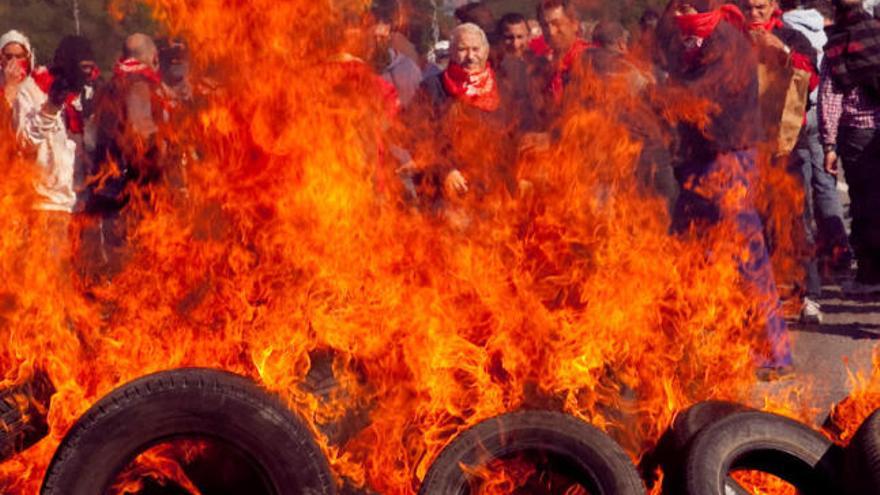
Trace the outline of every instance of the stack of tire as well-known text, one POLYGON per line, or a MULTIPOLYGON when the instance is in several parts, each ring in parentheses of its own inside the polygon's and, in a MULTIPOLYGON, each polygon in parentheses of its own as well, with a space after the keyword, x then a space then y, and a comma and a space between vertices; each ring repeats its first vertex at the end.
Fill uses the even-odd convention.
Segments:
MULTIPOLYGON (((41 491, 44 495, 94 495, 106 492, 121 469, 139 453, 159 443, 181 437, 208 437, 232 446, 255 480, 245 488, 230 490, 236 481, 214 468, 202 493, 237 493, 287 495, 331 495, 348 492, 337 481, 307 425, 281 401, 247 378, 222 371, 192 368, 151 374, 118 388, 92 406, 67 433, 48 468, 41 491)), ((663 494, 686 495, 749 495, 729 474, 739 470, 753 470, 772 474, 795 486, 801 495, 840 494, 855 495, 880 494, 880 410, 868 417, 845 449, 818 432, 789 418, 753 410, 737 404, 711 401, 697 404, 680 413, 655 450, 644 457, 641 468, 650 485, 654 472, 663 469, 663 494)), ((480 466, 493 459, 504 459, 522 453, 538 451, 552 454, 590 495, 645 495, 645 483, 628 455, 615 441, 598 429, 570 415, 547 411, 521 411, 490 418, 459 434, 436 458, 423 480, 419 495, 468 495, 473 481, 461 466, 480 466)))
POLYGON ((797 488, 801 495, 840 494, 857 495, 880 494, 880 409, 867 419, 846 448, 838 446, 821 433, 789 418, 747 408, 741 405, 727 402, 711 401, 697 404, 679 414, 671 428, 664 434, 655 450, 644 458, 641 468, 649 482, 656 468, 661 467, 663 471, 663 493, 694 495, 746 495, 750 493, 729 476, 733 471, 750 470, 772 474, 797 488))

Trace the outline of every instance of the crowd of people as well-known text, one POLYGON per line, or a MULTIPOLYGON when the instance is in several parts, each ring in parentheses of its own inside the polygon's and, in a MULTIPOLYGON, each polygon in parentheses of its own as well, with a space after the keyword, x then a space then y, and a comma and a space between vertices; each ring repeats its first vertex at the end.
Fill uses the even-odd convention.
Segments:
MULTIPOLYGON (((806 197, 801 211, 790 213, 792 223, 803 223, 804 267, 801 320, 821 324, 821 267, 844 273, 855 261, 856 275, 844 285, 847 293, 880 294, 880 116, 880 24, 859 0, 744 0, 728 3, 717 0, 671 0, 664 12, 647 11, 632 31, 612 20, 584 21, 568 0, 537 0, 535 20, 513 12, 497 18, 485 4, 472 3, 458 9, 448 42, 421 51, 400 32, 400 7, 392 1, 379 1, 351 27, 364 40, 339 59, 369 70, 393 115, 419 134, 397 136, 387 150, 406 202, 459 226, 468 222, 467 208, 499 190, 513 195, 522 185, 511 165, 523 151, 548 149, 560 138, 558 123, 566 108, 586 98, 576 87, 586 73, 623 88, 638 100, 657 88, 677 87, 714 105, 705 126, 684 122, 667 125, 648 102, 641 108, 613 112, 642 148, 633 178, 642 192, 663 198, 668 208, 671 234, 705 229, 725 220, 736 227, 744 253, 737 261, 744 284, 762 301, 772 353, 760 366, 767 378, 789 375, 793 364, 770 258, 765 220, 752 200, 757 162, 763 157, 797 177, 806 197), (837 184, 841 167, 850 188, 851 235, 847 233, 837 184), (468 140, 459 129, 481 128, 480 141, 468 140)), ((12 30, 1 37, 3 94, 21 150, 40 166, 36 208, 50 243, 64 244, 72 215, 83 213, 97 218, 100 257, 111 261, 126 240, 125 208, 134 200, 133 186, 155 183, 174 175, 162 163, 163 141, 156 136, 175 108, 193 97, 187 78, 186 46, 172 39, 157 43, 144 33, 128 37, 110 78, 104 83, 88 39, 69 35, 61 41, 48 68, 37 64, 27 36, 12 30)))

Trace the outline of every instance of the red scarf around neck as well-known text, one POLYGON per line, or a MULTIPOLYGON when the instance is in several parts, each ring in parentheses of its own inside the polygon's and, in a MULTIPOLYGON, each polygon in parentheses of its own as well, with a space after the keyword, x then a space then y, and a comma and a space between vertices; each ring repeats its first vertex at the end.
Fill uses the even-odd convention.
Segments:
POLYGON ((768 21, 764 22, 753 22, 749 24, 749 30, 763 30, 771 33, 774 29, 783 27, 783 22, 781 18, 782 14, 783 14, 781 10, 777 9, 773 13, 771 17, 768 21))
POLYGON ((444 72, 442 78, 443 84, 447 92, 455 98, 464 102, 469 105, 488 112, 496 111, 500 105, 500 96, 494 71, 488 64, 482 72, 474 74, 468 74, 459 64, 451 63, 444 72))
POLYGON ((139 75, 144 77, 151 82, 157 84, 161 83, 161 76, 157 71, 146 64, 134 58, 129 58, 125 59, 121 59, 114 65, 113 70, 115 77, 124 78, 133 75, 139 75))
POLYGON ((564 90, 565 78, 574 67, 575 63, 585 51, 594 45, 578 37, 563 57, 562 56, 550 80, 549 91, 555 102, 561 102, 564 90))
POLYGON ((715 30, 722 20, 726 21, 739 29, 744 29, 745 25, 745 16, 737 6, 730 4, 725 4, 717 9, 703 13, 692 14, 675 16, 675 21, 680 31, 686 36, 692 36, 703 39, 708 38, 715 30))

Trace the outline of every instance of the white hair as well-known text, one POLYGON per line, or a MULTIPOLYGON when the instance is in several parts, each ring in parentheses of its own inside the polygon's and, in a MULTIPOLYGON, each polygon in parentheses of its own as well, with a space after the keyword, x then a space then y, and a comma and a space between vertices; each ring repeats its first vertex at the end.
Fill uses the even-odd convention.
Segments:
POLYGON ((481 44, 486 48, 489 49, 489 42, 486 33, 477 25, 473 23, 464 23, 455 27, 450 34, 451 46, 454 51, 458 44, 459 40, 463 34, 473 34, 479 36, 481 40, 481 44))

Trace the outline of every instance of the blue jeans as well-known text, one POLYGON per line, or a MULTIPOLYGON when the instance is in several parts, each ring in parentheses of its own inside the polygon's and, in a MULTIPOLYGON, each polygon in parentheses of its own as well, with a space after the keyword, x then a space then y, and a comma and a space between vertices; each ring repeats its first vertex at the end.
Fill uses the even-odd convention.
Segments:
MULTIPOLYGON (((837 178, 824 170, 824 153, 820 142, 816 106, 807 113, 807 122, 801 133, 799 140, 792 154, 793 166, 800 171, 804 182, 806 204, 804 216, 808 242, 815 245, 819 254, 832 255, 836 249, 849 251, 848 237, 843 220, 843 208, 837 188, 837 178)), ((808 279, 808 296, 811 291, 808 279)))
POLYGON ((780 310, 779 297, 763 232, 763 224, 757 211, 749 198, 739 198, 730 202, 731 191, 741 188, 745 191, 750 191, 750 178, 756 174, 756 152, 751 150, 720 154, 697 174, 683 178, 681 192, 677 204, 672 228, 682 233, 693 225, 708 228, 721 221, 726 220, 734 222, 747 251, 746 257, 737 257, 738 267, 747 291, 759 302, 757 310, 765 320, 765 331, 771 347, 771 355, 760 365, 773 366, 784 366, 793 364, 787 328, 780 310))

